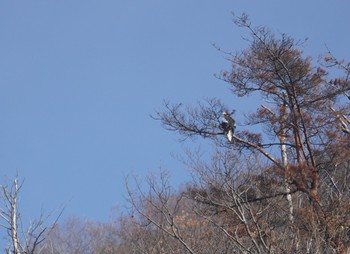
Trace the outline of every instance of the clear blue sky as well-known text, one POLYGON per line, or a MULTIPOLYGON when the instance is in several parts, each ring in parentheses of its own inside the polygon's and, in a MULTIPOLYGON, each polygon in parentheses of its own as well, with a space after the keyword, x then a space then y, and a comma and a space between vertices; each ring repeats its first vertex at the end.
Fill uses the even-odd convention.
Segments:
POLYGON ((232 24, 231 12, 249 14, 254 25, 266 25, 277 33, 286 33, 298 39, 309 38, 304 51, 315 58, 326 51, 325 44, 338 56, 350 60, 349 51, 350 39, 349 30, 350 18, 349 13, 350 5, 348 1, 275 1, 149 0, 145 1, 115 0, 49 0, 13 1, 3 0, 0 4, 0 183, 17 173, 25 182, 20 203, 24 218, 35 217, 43 207, 47 212, 66 204, 65 216, 75 215, 79 217, 100 220, 108 219, 112 207, 124 204, 124 176, 131 172, 144 176, 149 171, 157 171, 160 166, 171 170, 175 186, 189 179, 182 165, 171 156, 183 153, 184 144, 178 142, 178 136, 163 129, 160 124, 149 117, 156 109, 161 109, 163 99, 192 104, 206 97, 218 97, 237 109, 249 108, 249 104, 240 105, 231 97, 226 85, 212 76, 221 70, 229 68, 229 64, 211 44, 215 43, 229 51, 241 50, 247 43, 241 39, 244 32, 232 24))

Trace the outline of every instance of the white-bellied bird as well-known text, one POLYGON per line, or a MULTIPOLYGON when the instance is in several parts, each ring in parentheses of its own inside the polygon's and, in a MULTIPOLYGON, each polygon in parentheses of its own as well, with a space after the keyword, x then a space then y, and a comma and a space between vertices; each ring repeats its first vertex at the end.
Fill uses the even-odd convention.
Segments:
POLYGON ((233 141, 233 135, 236 128, 236 126, 235 121, 228 112, 224 111, 223 113, 224 121, 222 121, 219 127, 223 130, 229 142, 232 143, 233 141))

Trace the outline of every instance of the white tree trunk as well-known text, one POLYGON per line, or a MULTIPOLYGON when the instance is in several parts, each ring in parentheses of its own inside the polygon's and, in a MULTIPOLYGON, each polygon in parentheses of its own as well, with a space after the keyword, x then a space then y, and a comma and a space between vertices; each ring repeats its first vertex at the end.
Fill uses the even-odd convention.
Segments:
POLYGON ((289 219, 292 224, 294 221, 294 215, 292 198, 291 191, 289 184, 288 163, 288 157, 287 153, 286 140, 287 133, 285 122, 286 121, 287 109, 286 104, 287 98, 286 94, 284 94, 283 113, 281 124, 282 130, 281 136, 280 134, 279 137, 281 144, 281 150, 282 164, 286 172, 285 173, 285 178, 284 176, 285 183, 285 187, 287 195, 286 196, 288 202, 289 210, 289 219))
MULTIPOLYGON (((287 195, 286 196, 288 202, 289 210, 289 219, 293 224, 294 220, 293 209, 293 204, 292 199, 291 190, 289 186, 288 180, 288 176, 289 175, 285 176, 285 187, 287 195)), ((288 163, 288 158, 286 148, 286 144, 285 146, 284 140, 281 140, 282 143, 281 148, 282 164, 286 169, 287 171, 288 163)))
POLYGON ((9 201, 11 204, 11 236, 13 244, 14 252, 15 254, 19 254, 20 252, 20 246, 18 236, 18 231, 17 214, 18 216, 17 207, 17 195, 19 191, 18 183, 17 179, 14 179, 13 187, 15 188, 13 195, 10 199, 9 201))

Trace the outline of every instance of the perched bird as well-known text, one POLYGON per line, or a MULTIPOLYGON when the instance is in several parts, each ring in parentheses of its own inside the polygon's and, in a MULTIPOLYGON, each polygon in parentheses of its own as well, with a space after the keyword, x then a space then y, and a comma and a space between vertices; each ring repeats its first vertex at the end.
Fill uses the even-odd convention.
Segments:
POLYGON ((234 120, 230 115, 230 114, 225 111, 224 113, 223 111, 224 120, 221 122, 219 127, 223 130, 229 142, 232 143, 233 141, 233 135, 236 128, 236 125, 234 120))
POLYGON ((224 118, 227 122, 229 126, 233 129, 233 133, 236 127, 236 125, 235 121, 228 112, 224 111, 223 114, 224 118))

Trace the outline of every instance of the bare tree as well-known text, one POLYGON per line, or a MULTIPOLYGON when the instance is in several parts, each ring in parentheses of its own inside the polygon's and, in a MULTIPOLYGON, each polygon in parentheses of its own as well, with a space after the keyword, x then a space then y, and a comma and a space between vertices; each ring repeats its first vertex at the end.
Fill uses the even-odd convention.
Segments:
MULTIPOLYGON (((188 242, 188 239, 183 236, 184 232, 181 226, 178 222, 177 217, 181 212, 180 210, 183 198, 181 195, 177 196, 173 195, 172 190, 169 184, 168 177, 169 177, 165 170, 160 173, 160 181, 157 181, 154 176, 149 176, 147 181, 148 187, 148 191, 144 192, 141 187, 141 183, 134 177, 134 183, 136 190, 130 188, 130 182, 127 182, 128 197, 128 201, 131 205, 131 209, 136 214, 132 215, 141 218, 140 223, 144 223, 144 225, 150 225, 156 229, 156 231, 160 230, 166 237, 175 239, 183 248, 179 248, 179 253, 184 250, 189 253, 194 253, 194 251, 188 242)), ((164 239, 160 238, 160 242, 164 241, 164 239)), ((160 248, 159 252, 164 252, 160 248)), ((160 245, 162 249, 164 247, 160 245)))
POLYGON ((116 224, 112 221, 106 222, 96 222, 89 220, 85 220, 75 217, 70 217, 61 223, 56 225, 54 229, 50 231, 42 247, 42 253, 55 253, 96 254, 128 253, 121 251, 119 244, 118 229, 116 224))
POLYGON ((29 254, 40 253, 40 246, 43 242, 50 228, 54 226, 63 211, 63 208, 57 217, 57 218, 51 227, 45 225, 45 219, 42 213, 39 219, 30 223, 26 230, 23 226, 22 219, 19 210, 18 201, 23 182, 19 183, 18 181, 18 177, 16 176, 9 185, 0 185, 1 190, 0 195, 0 200, 1 204, 0 209, 0 227, 5 229, 9 242, 9 247, 6 249, 7 253, 22 254, 29 254))
MULTIPOLYGON (((235 253, 241 253, 239 248, 227 237, 220 227, 202 213, 198 208, 199 204, 204 205, 205 202, 197 202, 196 200, 199 196, 193 197, 192 192, 195 187, 191 185, 178 192, 171 191, 168 178, 168 172, 163 170, 158 179, 151 175, 148 179, 145 186, 141 184, 138 180, 129 182, 129 196, 128 200, 131 206, 130 208, 131 212, 128 218, 123 217, 120 237, 125 242, 131 243, 128 253, 235 253), (130 188, 131 184, 135 188, 130 188)), ((212 205, 207 205, 208 210, 213 210, 212 205)))

